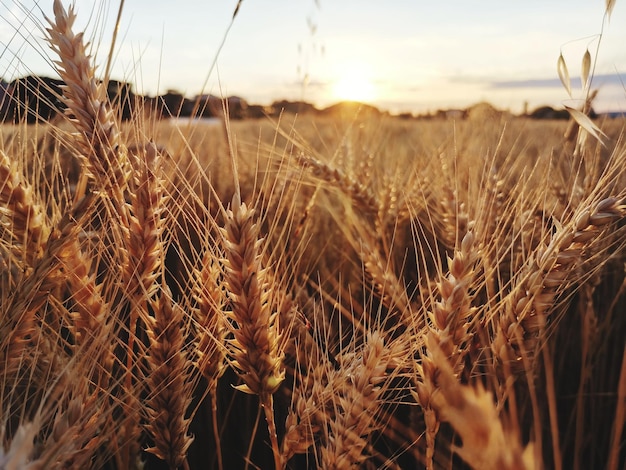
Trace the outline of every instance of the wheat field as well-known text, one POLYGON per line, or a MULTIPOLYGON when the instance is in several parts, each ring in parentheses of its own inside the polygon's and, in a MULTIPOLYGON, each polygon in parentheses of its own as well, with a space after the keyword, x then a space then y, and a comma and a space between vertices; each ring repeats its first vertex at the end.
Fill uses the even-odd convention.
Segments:
POLYGON ((234 469, 245 468, 526 469, 619 469, 625 466, 626 362, 626 146, 622 120, 598 121, 604 142, 588 137, 584 124, 572 138, 563 137, 568 123, 535 121, 508 116, 480 115, 461 121, 410 121, 359 114, 357 107, 345 119, 284 115, 280 120, 223 121, 217 126, 156 120, 142 110, 122 124, 78 32, 73 30, 74 12, 55 0, 46 32, 64 87, 65 116, 45 123, 2 124, 0 156, 0 469, 234 469))

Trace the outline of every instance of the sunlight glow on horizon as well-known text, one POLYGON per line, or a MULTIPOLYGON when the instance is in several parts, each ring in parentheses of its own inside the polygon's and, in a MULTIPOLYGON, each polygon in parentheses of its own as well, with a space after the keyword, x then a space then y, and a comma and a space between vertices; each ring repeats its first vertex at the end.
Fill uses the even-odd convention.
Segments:
POLYGON ((379 93, 373 81, 369 67, 363 64, 346 64, 339 73, 338 79, 334 81, 331 92, 333 100, 340 101, 357 101, 367 103, 371 103, 378 97, 379 93))

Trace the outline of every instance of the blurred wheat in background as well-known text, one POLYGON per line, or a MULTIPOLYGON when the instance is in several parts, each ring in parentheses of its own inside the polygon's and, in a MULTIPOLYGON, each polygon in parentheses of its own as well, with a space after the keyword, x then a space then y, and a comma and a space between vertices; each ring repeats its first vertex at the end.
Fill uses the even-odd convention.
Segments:
MULTIPOLYGON (((0 158, 0 469, 393 468, 559 469, 624 468, 626 456, 623 433, 626 404, 626 149, 621 121, 592 122, 585 112, 573 110, 574 137, 563 137, 567 125, 476 112, 465 121, 406 121, 349 111, 349 119, 330 117, 222 122, 222 127, 155 121, 148 109, 136 109, 127 122, 107 95, 107 84, 98 79, 82 33, 74 30, 75 11, 56 0, 45 32, 63 85, 55 94, 66 110, 62 118, 3 125, 0 158)), ((567 67, 559 61, 560 78, 568 85, 567 67)))

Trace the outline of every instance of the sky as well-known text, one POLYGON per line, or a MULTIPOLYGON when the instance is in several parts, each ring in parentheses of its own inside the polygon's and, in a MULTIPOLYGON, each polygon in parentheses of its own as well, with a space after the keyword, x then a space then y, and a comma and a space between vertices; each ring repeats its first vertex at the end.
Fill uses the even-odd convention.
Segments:
MULTIPOLYGON (((487 100, 499 108, 521 113, 525 102, 530 110, 542 105, 580 107, 585 96, 579 78, 584 51, 589 50, 595 69, 591 86, 601 88, 594 108, 601 112, 626 110, 626 15, 626 2, 617 1, 609 21, 604 20, 605 0, 449 0, 440 2, 416 0, 243 0, 229 29, 238 0, 124 0, 111 77, 132 82, 137 93, 153 96, 173 88, 189 97, 204 93, 241 96, 251 103, 267 105, 278 99, 305 100, 321 107, 343 100, 356 99, 395 113, 405 112, 420 113, 442 109, 462 108, 487 100), (561 53, 572 79, 572 97, 558 80, 557 61, 561 53)), ((0 0, 0 75, 6 80, 32 73, 53 76, 52 54, 43 40, 43 15, 52 16, 52 0, 0 0)), ((76 0, 77 30, 84 30, 94 45, 93 52, 101 73, 104 69, 120 1, 76 0)))

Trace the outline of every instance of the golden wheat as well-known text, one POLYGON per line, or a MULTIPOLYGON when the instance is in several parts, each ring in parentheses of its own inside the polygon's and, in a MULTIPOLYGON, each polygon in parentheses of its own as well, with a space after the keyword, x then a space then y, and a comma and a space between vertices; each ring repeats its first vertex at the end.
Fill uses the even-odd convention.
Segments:
MULTIPOLYGON (((67 111, 59 123, 3 125, 0 152, 0 462, 2 468, 429 468, 619 468, 623 465, 624 359, 626 252, 626 147, 620 122, 604 123, 605 147, 579 138, 574 146, 563 135, 566 125, 530 122, 477 106, 472 118, 455 124, 356 115, 351 119, 302 117, 292 122, 225 122, 221 129, 146 120, 140 104, 129 125, 121 125, 81 33, 74 32, 76 12, 55 0, 45 34, 55 55, 67 111)), ((558 70, 566 85, 570 80, 564 60, 558 70)))

